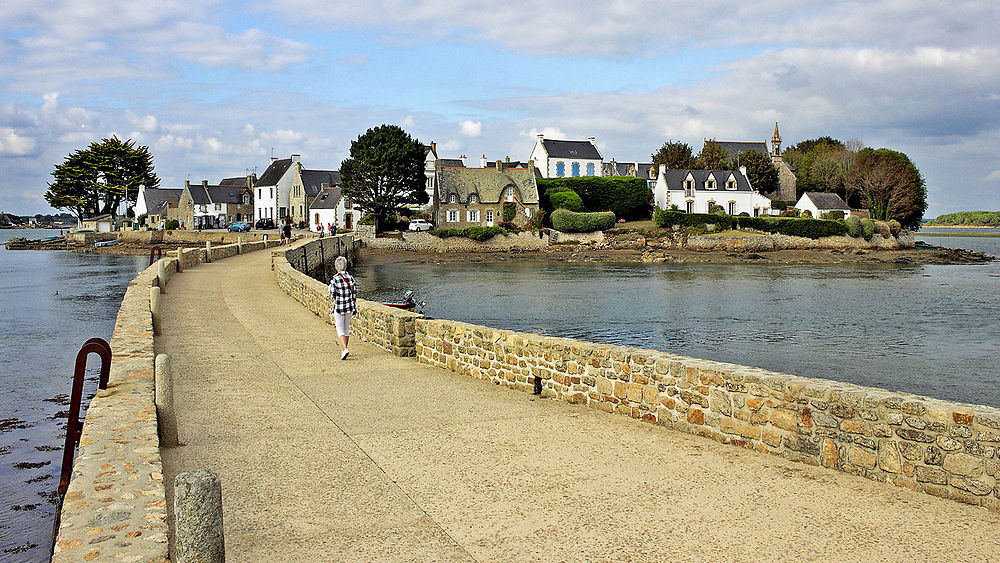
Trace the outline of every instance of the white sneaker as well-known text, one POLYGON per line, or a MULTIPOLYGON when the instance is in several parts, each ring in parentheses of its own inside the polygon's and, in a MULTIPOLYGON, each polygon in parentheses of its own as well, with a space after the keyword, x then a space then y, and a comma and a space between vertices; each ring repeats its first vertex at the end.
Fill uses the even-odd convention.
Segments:
POLYGON ((348 349, 344 349, 346 350, 343 350, 341 356, 341 360, 343 360, 347 358, 349 354, 349 350, 348 349))

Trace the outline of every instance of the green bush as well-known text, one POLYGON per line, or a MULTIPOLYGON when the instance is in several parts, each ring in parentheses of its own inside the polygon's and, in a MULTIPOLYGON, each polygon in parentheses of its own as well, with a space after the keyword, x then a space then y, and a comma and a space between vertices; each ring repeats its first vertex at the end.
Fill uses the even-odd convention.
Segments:
POLYGON ((713 215, 720 214, 726 214, 725 209, 721 205, 713 204, 709 204, 708 212, 713 215))
POLYGON ((862 232, 861 221, 857 216, 851 215, 845 219, 845 224, 847 228, 849 236, 857 238, 861 236, 862 232))
POLYGON ((169 219, 165 221, 164 230, 175 230, 179 228, 179 221, 175 219, 169 219))
POLYGON ((629 177, 607 177, 586 176, 582 177, 537 179, 538 189, 547 194, 553 193, 569 188, 580 196, 585 209, 591 211, 612 211, 616 216, 629 220, 649 218, 653 192, 648 188, 646 179, 629 177))
POLYGON ((516 214, 517 208, 516 203, 510 202, 504 202, 502 210, 502 221, 509 222, 513 220, 516 214))
POLYGON ((579 195, 570 190, 567 190, 548 194, 550 204, 553 209, 567 209, 571 211, 580 212, 585 211, 583 202, 579 195))
POLYGON ((705 214, 692 214, 657 209, 654 215, 654 221, 659 227, 664 228, 676 225, 703 230, 707 224, 715 224, 716 230, 737 229, 752 229, 765 232, 786 234, 792 236, 800 236, 814 239, 827 236, 845 235, 847 231, 845 224, 838 221, 803 219, 783 219, 772 217, 752 217, 705 214))
POLYGON ((358 222, 359 225, 374 225, 375 220, 375 216, 373 214, 369 214, 362 217, 358 222))
POLYGON ((799 217, 799 213, 797 209, 791 208, 787 208, 780 212, 780 217, 799 217))
POLYGON ((875 229, 875 224, 873 220, 869 218, 865 218, 860 220, 860 224, 861 223, 862 235, 864 239, 870 241, 874 235, 875 229))
POLYGON ((828 220, 844 220, 844 212, 841 210, 833 210, 828 212, 821 214, 820 218, 828 220))
POLYGON ((462 229, 457 228, 426 231, 430 234, 440 238, 459 237, 463 237, 478 241, 483 241, 488 240, 498 235, 507 233, 507 230, 502 227, 498 226, 487 227, 483 226, 475 226, 462 229))
POLYGON ((136 223, 141 226, 145 226, 147 219, 147 214, 143 213, 136 218, 136 223))
POLYGON ((898 237, 901 233, 902 229, 900 222, 894 219, 893 219, 888 222, 890 232, 894 237, 898 237))
POLYGON ((809 210, 802 210, 800 216, 802 218, 812 218, 812 212, 809 210))
POLYGON ((890 238, 891 236, 890 228, 887 222, 879 221, 875 221, 875 232, 884 238, 890 238))
POLYGON ((601 212, 581 213, 575 212, 565 209, 556 209, 551 216, 552 226, 558 231, 570 233, 577 232, 590 232, 608 229, 615 225, 616 217, 613 212, 601 212))
POLYGON ((776 209, 782 211, 790 207, 794 207, 797 201, 793 200, 771 200, 771 205, 772 209, 776 209))

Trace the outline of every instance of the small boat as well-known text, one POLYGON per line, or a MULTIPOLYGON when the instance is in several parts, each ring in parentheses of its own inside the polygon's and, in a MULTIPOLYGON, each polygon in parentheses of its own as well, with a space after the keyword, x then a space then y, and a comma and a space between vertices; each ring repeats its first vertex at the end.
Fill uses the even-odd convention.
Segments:
POLYGON ((926 243, 923 241, 916 241, 914 245, 914 249, 936 250, 940 248, 940 247, 926 243))
POLYGON ((96 247, 105 247, 117 245, 119 241, 117 240, 109 240, 107 241, 97 242, 93 245, 96 247))
POLYGON ((53 236, 51 237, 43 238, 38 241, 39 242, 43 243, 52 242, 61 239, 62 237, 57 236, 53 236))
POLYGON ((378 303, 388 306, 410 311, 414 310, 418 306, 422 308, 426 305, 426 302, 418 302, 414 299, 414 295, 413 291, 407 291, 404 295, 404 299, 401 301, 378 301, 378 303))

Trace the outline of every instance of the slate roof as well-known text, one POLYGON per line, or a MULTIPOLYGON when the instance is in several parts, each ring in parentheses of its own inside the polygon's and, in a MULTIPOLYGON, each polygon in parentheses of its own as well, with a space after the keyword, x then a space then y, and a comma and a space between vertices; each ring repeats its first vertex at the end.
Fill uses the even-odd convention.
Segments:
POLYGON ((718 141, 713 141, 728 152, 728 158, 730 161, 734 159, 741 153, 748 150, 752 150, 760 153, 766 156, 770 155, 766 142, 740 142, 718 141))
POLYGON ((469 195, 477 194, 480 203, 499 203, 503 197, 505 189, 511 185, 515 186, 516 197, 522 204, 538 204, 538 193, 534 171, 526 168, 512 168, 499 170, 495 168, 461 168, 449 167, 440 169, 440 181, 439 190, 443 203, 448 201, 450 195, 456 194, 460 202, 468 202, 469 195))
POLYGON ((849 206, 837 193, 815 192, 806 192, 802 195, 809 198, 818 209, 835 210, 850 210, 849 206))
POLYGON ((258 186, 275 186, 291 165, 291 158, 286 159, 280 159, 271 163, 259 179, 257 183, 258 186))
MULTIPOLYGON (((245 176, 239 177, 227 178, 223 179, 219 184, 221 186, 229 186, 250 187, 248 184, 248 178, 245 176)), ((251 180, 253 179, 251 176, 251 180)))
POLYGON ((244 192, 249 189, 245 186, 226 186, 220 185, 218 186, 208 186, 207 190, 212 203, 219 203, 242 204, 242 197, 244 192))
POLYGON ((667 169, 664 174, 667 185, 668 191, 684 191, 684 181, 690 172, 695 182, 695 191, 714 192, 746 192, 753 191, 746 177, 738 171, 720 170, 707 171, 700 170, 667 169), (711 172, 714 176, 718 187, 714 190, 706 189, 705 183, 711 172), (727 190, 725 186, 731 174, 736 178, 736 190, 727 190))
POLYGON ((464 168, 465 166, 464 162, 460 159, 439 159, 441 163, 442 167, 455 167, 464 168))
POLYGON ((203 184, 189 184, 189 190, 194 204, 198 205, 211 203, 211 199, 203 184))
POLYGON ((592 143, 588 141, 579 141, 557 140, 543 139, 542 143, 547 155, 551 158, 559 158, 582 159, 601 160, 602 158, 600 154, 592 143))
MULTIPOLYGON (((512 161, 501 161, 501 169, 520 168, 528 168, 528 162, 512 161)), ((486 163, 486 168, 496 168, 496 161, 491 161, 486 163)))
POLYGON ((166 208, 171 203, 177 203, 183 190, 179 188, 164 188, 156 189, 146 188, 144 191, 144 198, 148 214, 162 214, 162 210, 166 208))
POLYGON ((310 210, 315 209, 335 209, 340 201, 342 197, 341 189, 338 187, 336 188, 328 188, 319 192, 315 198, 309 206, 310 210))
POLYGON ((341 179, 339 171, 321 170, 309 170, 303 169, 300 174, 306 196, 313 198, 322 190, 322 184, 326 183, 328 187, 339 186, 341 179))
POLYGON ((604 176, 632 176, 645 179, 649 179, 649 175, 652 164, 648 163, 617 162, 613 160, 609 163, 602 163, 602 168, 604 176), (635 167, 635 174, 630 170, 635 167))

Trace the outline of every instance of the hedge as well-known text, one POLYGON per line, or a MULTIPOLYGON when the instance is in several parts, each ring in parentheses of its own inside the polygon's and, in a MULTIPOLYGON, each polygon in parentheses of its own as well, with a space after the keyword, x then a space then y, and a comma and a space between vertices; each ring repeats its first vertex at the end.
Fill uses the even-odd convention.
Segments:
POLYGON ((861 219, 854 215, 846 217, 845 222, 849 236, 856 238, 861 236, 862 232, 861 219))
POLYGON ((815 239, 827 236, 845 235, 847 231, 845 224, 838 221, 790 218, 786 219, 771 217, 751 217, 708 214, 697 214, 657 209, 654 215, 654 222, 661 228, 675 225, 702 228, 709 224, 716 225, 716 230, 737 229, 752 229, 761 231, 815 239))
POLYGON ((577 193, 580 197, 586 210, 593 211, 611 211, 618 217, 629 219, 645 219, 649 217, 652 199, 652 191, 648 188, 646 179, 630 177, 607 177, 586 176, 582 177, 537 179, 538 189, 547 194, 563 191, 568 188, 577 193))
POLYGON ((614 226, 617 218, 613 212, 599 212, 581 213, 575 212, 565 209, 556 209, 551 216, 551 221, 554 229, 559 231, 568 233, 602 231, 610 228, 614 226))
POLYGON ((581 212, 585 211, 584 205, 582 200, 578 194, 570 190, 565 191, 551 192, 547 194, 552 209, 557 209, 562 208, 577 212, 581 212))
POLYGON ((443 229, 426 231, 430 234, 440 238, 457 237, 463 237, 478 241, 484 241, 493 238, 494 236, 507 233, 506 229, 500 226, 484 227, 486 226, 475 226, 462 229, 455 228, 453 229, 443 229))

